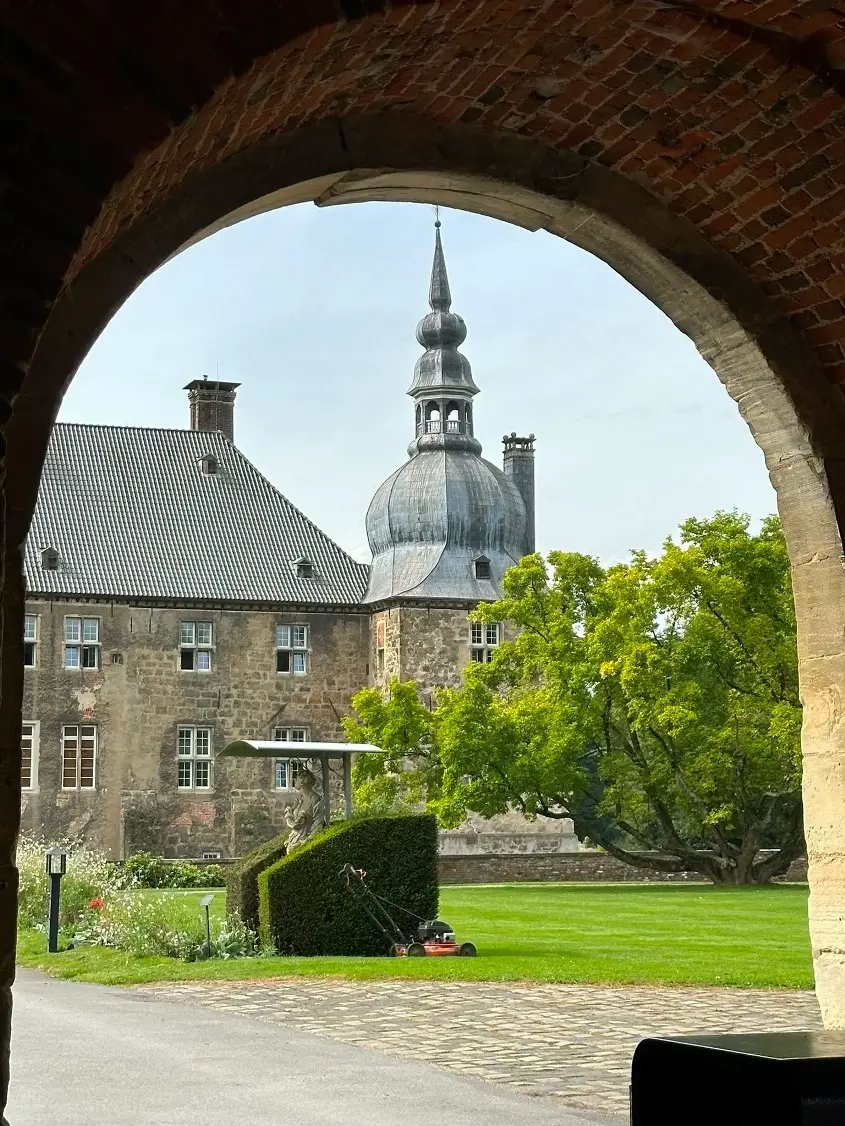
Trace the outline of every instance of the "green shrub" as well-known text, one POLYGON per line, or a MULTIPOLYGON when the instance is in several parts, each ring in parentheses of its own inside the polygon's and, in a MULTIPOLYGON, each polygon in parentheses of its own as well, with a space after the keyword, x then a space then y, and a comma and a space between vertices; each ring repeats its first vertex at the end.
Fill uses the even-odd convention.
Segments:
POLYGON ((123 864, 123 868, 131 877, 137 887, 146 888, 162 888, 171 886, 170 881, 171 877, 170 866, 163 858, 148 852, 140 852, 126 859, 123 864))
POLYGON ((391 945, 354 898, 340 872, 347 862, 366 871, 368 886, 380 896, 398 906, 388 908, 404 930, 413 928, 416 918, 436 918, 438 903, 438 857, 436 820, 430 815, 391 815, 357 819, 332 825, 258 875, 260 933, 263 945, 273 947, 283 955, 384 955, 391 945))
POLYGON ((257 929, 259 921, 259 908, 258 877, 260 873, 285 856, 285 834, 272 839, 249 852, 237 862, 229 867, 226 873, 227 907, 229 914, 240 918, 244 924, 253 929, 257 929))
POLYGON ((226 881, 223 866, 213 864, 201 867, 189 861, 181 860, 168 860, 147 852, 136 854, 124 861, 124 870, 131 876, 134 886, 153 889, 170 888, 183 889, 219 887, 224 886, 226 881))
POLYGON ((222 865, 216 864, 208 864, 203 866, 197 866, 197 871, 196 882, 192 885, 196 888, 221 888, 226 886, 226 870, 222 865))

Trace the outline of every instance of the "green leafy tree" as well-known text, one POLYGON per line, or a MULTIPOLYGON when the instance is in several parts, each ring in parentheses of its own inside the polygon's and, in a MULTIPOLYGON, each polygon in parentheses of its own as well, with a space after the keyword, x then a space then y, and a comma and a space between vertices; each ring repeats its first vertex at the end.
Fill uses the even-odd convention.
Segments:
POLYGON ((502 645, 491 665, 470 666, 463 689, 441 693, 433 712, 423 706, 412 684, 394 685, 388 700, 369 690, 355 698, 358 721, 348 721, 349 734, 387 748, 385 764, 363 755, 357 772, 367 800, 425 802, 446 826, 459 823, 470 809, 487 816, 517 807, 529 817, 573 818, 576 831, 630 864, 667 871, 698 870, 716 882, 761 883, 784 871, 803 849, 800 790, 800 721, 794 615, 785 542, 774 516, 753 536, 746 516, 720 513, 708 521, 688 520, 677 543, 669 539, 658 559, 634 552, 629 562, 606 570, 588 556, 568 553, 529 556, 505 575, 503 600, 475 611, 481 621, 510 621, 519 629, 515 640, 502 645))

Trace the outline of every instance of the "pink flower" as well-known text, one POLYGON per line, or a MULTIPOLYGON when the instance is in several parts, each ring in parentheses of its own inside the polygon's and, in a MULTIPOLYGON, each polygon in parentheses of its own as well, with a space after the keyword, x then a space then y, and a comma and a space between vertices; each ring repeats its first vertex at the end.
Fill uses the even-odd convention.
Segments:
POLYGON ((89 901, 88 905, 89 909, 98 911, 103 909, 104 905, 104 900, 99 897, 94 897, 89 901))

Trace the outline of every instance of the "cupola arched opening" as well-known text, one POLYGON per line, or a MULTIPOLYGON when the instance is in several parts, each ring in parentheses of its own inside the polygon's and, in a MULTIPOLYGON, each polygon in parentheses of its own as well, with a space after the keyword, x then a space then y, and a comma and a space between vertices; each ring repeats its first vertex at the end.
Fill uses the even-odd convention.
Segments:
POLYGON ((426 433, 439 433, 441 430, 441 412, 439 403, 435 401, 430 401, 426 404, 425 411, 425 427, 426 433))

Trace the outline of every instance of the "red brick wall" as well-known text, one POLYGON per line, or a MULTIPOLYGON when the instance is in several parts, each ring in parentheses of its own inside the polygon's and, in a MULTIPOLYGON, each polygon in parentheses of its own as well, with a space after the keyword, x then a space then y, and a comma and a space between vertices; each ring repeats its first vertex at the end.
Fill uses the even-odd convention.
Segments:
POLYGON ((782 3, 667 3, 584 0, 538 5, 532 0, 453 1, 436 5, 394 5, 389 14, 319 28, 280 48, 219 88, 214 97, 137 164, 112 195, 73 262, 70 278, 121 231, 199 170, 271 137, 323 120, 345 121, 385 112, 420 115, 444 124, 462 122, 542 141, 557 150, 565 149, 639 182, 741 264, 806 337, 835 381, 845 381, 845 304, 845 247, 841 220, 845 201, 843 101, 832 66, 843 50, 843 17, 823 6, 782 3))

